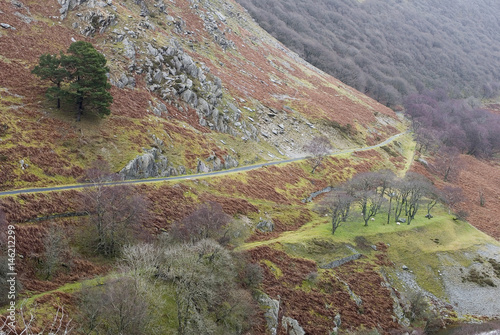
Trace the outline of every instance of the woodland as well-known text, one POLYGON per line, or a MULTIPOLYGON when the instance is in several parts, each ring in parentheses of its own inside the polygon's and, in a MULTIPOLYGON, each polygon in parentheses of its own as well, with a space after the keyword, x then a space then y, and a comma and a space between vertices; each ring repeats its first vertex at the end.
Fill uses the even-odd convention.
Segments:
POLYGON ((400 105, 405 96, 411 93, 422 92, 426 89, 444 88, 456 98, 473 96, 483 98, 491 98, 498 94, 500 87, 500 25, 496 13, 500 12, 500 3, 486 0, 476 1, 456 0, 435 1, 369 0, 365 1, 349 0, 281 1, 267 0, 238 0, 261 26, 307 61, 380 102, 389 106, 400 105))

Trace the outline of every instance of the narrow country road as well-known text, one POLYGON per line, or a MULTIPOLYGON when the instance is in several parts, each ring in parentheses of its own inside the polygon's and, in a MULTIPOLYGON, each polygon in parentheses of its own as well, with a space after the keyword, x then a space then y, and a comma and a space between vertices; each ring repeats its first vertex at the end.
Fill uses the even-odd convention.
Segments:
MULTIPOLYGON (((154 178, 121 181, 108 183, 110 185, 140 184, 153 183, 167 181, 175 181, 197 179, 213 176, 222 175, 230 173, 240 172, 253 170, 262 167, 283 164, 307 159, 307 157, 298 157, 292 159, 268 162, 259 164, 239 167, 231 169, 205 173, 179 176, 154 178)), ((82 184, 66 185, 49 187, 31 188, 7 191, 0 192, 0 197, 20 194, 31 193, 31 194, 55 191, 61 191, 86 188, 94 185, 86 182, 82 184)), ((383 146, 392 142, 399 137, 409 132, 407 131, 392 136, 381 143, 371 146, 366 147, 349 149, 332 153, 328 156, 335 156, 343 154, 371 150, 383 146)))

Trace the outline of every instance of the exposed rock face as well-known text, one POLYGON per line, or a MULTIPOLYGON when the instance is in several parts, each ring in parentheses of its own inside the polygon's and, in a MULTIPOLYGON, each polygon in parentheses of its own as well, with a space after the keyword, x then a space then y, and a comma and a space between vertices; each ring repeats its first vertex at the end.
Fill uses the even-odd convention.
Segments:
POLYGON ((224 161, 220 158, 214 155, 213 155, 205 159, 206 163, 200 160, 198 162, 197 169, 197 173, 204 173, 214 171, 219 171, 224 169, 228 169, 236 167, 239 165, 238 161, 229 155, 223 157, 224 161))
MULTIPOLYGON (((186 174, 186 170, 184 166, 175 167, 171 164, 166 156, 162 154, 162 150, 158 148, 153 148, 148 150, 146 149, 144 154, 138 156, 131 161, 120 171, 120 175, 125 179, 140 179, 154 177, 166 177, 186 174)), ((224 156, 224 162, 218 157, 213 155, 206 159, 206 163, 200 160, 199 159, 196 171, 198 173, 203 173, 238 167, 238 161, 229 155, 224 156)), ((154 137, 157 146, 161 146, 163 143, 154 137)))
POLYGON ((106 1, 86 0, 58 0, 61 6, 60 11, 61 16, 60 17, 62 21, 68 16, 69 12, 77 8, 82 10, 76 14, 78 19, 73 24, 73 28, 80 28, 80 33, 85 36, 93 36, 96 32, 103 33, 109 27, 117 24, 117 16, 104 8, 109 7, 114 10, 114 7, 111 0, 106 1))
POLYGON ((282 325, 286 333, 286 334, 293 335, 304 335, 306 334, 302 327, 299 325, 298 321, 292 318, 288 317, 283 317, 282 320, 282 325))
POLYGON ((185 169, 181 167, 177 169, 170 165, 167 157, 161 154, 161 150, 157 148, 153 148, 149 150, 145 150, 144 154, 137 157, 128 163, 120 172, 124 179, 139 179, 153 177, 166 177, 181 174, 178 172, 183 171, 185 174, 185 169))
POLYGON ((272 335, 276 335, 278 326, 278 319, 280 304, 279 300, 274 300, 264 293, 261 293, 258 299, 258 301, 261 306, 265 311, 264 315, 267 323, 267 327, 269 331, 272 335))
POLYGON ((142 65, 137 65, 137 73, 144 73, 149 90, 158 94, 166 101, 174 105, 179 98, 197 111, 200 125, 208 127, 216 131, 233 134, 230 127, 230 119, 225 112, 221 112, 219 108, 222 100, 222 83, 220 79, 210 74, 210 70, 203 64, 197 64, 182 48, 176 39, 171 39, 169 45, 164 47, 157 47, 150 43, 146 43, 144 47, 148 54, 142 65))

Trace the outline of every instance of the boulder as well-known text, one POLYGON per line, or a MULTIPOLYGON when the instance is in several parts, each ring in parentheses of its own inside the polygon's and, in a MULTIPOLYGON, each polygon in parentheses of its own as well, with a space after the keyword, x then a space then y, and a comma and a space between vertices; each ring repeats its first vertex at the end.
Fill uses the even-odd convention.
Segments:
POLYGON ((165 177, 178 174, 174 167, 169 166, 169 162, 167 157, 161 154, 161 150, 157 148, 153 148, 149 150, 145 150, 144 154, 138 156, 129 162, 119 173, 125 180, 136 179, 140 179, 152 177, 165 177))
POLYGON ((209 168, 205 163, 200 160, 199 159, 197 166, 197 173, 203 173, 210 172, 210 170, 209 168))
POLYGON ((269 332, 273 335, 277 334, 278 323, 278 319, 280 304, 279 300, 274 300, 264 293, 261 293, 257 300, 265 312, 264 311, 264 316, 266 321, 269 332))
POLYGON ((274 229, 274 223, 270 220, 262 220, 257 224, 256 229, 264 233, 272 232, 274 229))
POLYGON ((334 322, 336 327, 340 327, 341 325, 341 316, 338 312, 334 318, 334 322))
POLYGON ((288 317, 283 317, 282 320, 282 325, 287 335, 305 335, 306 333, 303 328, 299 325, 298 321, 292 318, 288 317))

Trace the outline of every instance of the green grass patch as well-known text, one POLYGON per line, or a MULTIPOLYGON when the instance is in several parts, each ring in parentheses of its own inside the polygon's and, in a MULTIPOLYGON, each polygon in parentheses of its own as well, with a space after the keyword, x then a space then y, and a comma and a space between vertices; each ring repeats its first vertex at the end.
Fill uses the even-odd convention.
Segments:
POLYGON ((272 262, 268 260, 262 260, 261 262, 267 266, 277 279, 278 279, 283 276, 283 274, 280 268, 272 262))

